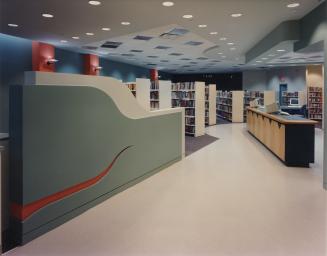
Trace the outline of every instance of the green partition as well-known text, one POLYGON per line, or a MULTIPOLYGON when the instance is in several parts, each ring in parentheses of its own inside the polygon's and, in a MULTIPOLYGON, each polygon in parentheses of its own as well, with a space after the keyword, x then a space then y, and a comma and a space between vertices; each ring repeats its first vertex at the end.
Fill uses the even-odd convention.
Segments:
POLYGON ((181 159, 182 155, 182 112, 139 119, 130 119, 122 114, 108 95, 96 88, 81 86, 17 86, 12 88, 11 97, 10 131, 11 137, 11 210, 17 243, 23 244, 59 225, 113 195, 171 164, 181 159))

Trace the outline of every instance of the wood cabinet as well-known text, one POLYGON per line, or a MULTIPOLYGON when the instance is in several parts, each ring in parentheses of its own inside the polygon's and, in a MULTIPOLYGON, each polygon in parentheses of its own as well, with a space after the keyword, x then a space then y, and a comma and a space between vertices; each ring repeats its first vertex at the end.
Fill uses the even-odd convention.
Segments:
POLYGON ((289 120, 273 115, 262 112, 256 109, 248 108, 247 111, 247 130, 288 166, 303 166, 308 167, 310 163, 314 163, 314 128, 316 122, 305 119, 289 120))

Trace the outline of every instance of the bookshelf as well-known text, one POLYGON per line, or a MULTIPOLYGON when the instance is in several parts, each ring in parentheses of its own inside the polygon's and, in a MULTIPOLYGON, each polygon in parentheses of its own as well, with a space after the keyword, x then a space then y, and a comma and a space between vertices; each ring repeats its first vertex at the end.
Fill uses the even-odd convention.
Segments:
POLYGON ((282 96, 281 98, 282 102, 280 102, 280 106, 289 106, 290 104, 290 99, 295 98, 296 100, 297 98, 300 106, 306 104, 306 93, 303 91, 297 91, 293 92, 285 91, 283 93, 282 91, 282 96))
POLYGON ((218 91, 217 94, 217 117, 223 118, 231 122, 243 122, 244 120, 244 91, 218 91))
POLYGON ((126 85, 131 92, 134 96, 135 98, 136 96, 136 83, 126 83, 126 85))
POLYGON ((216 123, 216 85, 214 84, 210 84, 205 86, 205 125, 209 126, 211 125, 215 125, 216 123))
POLYGON ((323 88, 321 87, 308 87, 308 115, 309 119, 318 120, 318 121, 323 120, 323 88))
POLYGON ((145 109, 149 111, 153 111, 155 110, 171 108, 171 81, 166 81, 162 80, 150 81, 149 79, 137 78, 135 86, 136 91, 135 92, 136 98, 140 105, 145 109))
POLYGON ((171 96, 172 98, 171 103, 173 108, 178 107, 185 107, 185 135, 197 137, 205 134, 205 86, 204 82, 184 82, 182 83, 172 83, 171 88, 171 96))

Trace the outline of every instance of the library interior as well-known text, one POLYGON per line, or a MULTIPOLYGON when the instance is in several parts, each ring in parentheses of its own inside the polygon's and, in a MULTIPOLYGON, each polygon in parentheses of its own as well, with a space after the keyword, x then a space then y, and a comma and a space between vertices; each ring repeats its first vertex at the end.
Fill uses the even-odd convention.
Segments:
POLYGON ((95 0, 0 0, 0 254, 11 256, 119 255, 124 256, 187 256, 195 255, 210 256, 327 256, 327 177, 326 96, 327 5, 325 0, 95 0))

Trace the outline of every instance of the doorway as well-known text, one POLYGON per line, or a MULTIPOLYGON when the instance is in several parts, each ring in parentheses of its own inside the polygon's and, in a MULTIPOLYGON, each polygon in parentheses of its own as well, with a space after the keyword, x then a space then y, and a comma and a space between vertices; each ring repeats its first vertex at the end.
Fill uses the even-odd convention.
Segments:
POLYGON ((280 84, 279 89, 279 102, 280 106, 283 106, 284 105, 282 94, 283 96, 283 92, 287 92, 287 89, 288 85, 286 84, 280 84))

